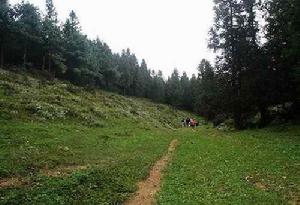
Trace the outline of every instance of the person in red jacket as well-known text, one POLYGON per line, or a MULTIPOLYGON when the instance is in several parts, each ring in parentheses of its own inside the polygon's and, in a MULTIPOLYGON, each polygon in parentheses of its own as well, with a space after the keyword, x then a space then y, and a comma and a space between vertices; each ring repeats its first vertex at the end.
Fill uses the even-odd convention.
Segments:
POLYGON ((190 124, 191 127, 193 128, 199 125, 199 124, 195 119, 191 119, 190 124))
POLYGON ((195 126, 195 120, 194 119, 190 119, 190 126, 194 128, 195 126))

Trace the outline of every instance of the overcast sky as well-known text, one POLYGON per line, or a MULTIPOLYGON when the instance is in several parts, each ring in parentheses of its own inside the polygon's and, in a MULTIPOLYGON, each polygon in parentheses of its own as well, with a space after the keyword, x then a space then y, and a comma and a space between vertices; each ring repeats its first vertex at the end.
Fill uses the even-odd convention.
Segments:
MULTIPOLYGON (((196 68, 203 57, 213 61, 214 57, 213 53, 207 48, 208 31, 213 22, 213 0, 83 0, 54 0, 54 1, 60 20, 64 21, 71 10, 75 11, 79 17, 83 32, 91 38, 98 37, 109 45, 113 52, 118 52, 128 47, 134 52, 140 61, 143 57, 147 63, 149 68, 156 70, 162 70, 165 76, 170 75, 173 69, 177 68, 180 72, 185 71, 190 75, 197 72, 196 68)), ((35 4, 43 11, 45 7, 45 0, 29 0, 29 2, 35 4)), ((11 5, 22 1, 20 0, 10 0, 11 5)))

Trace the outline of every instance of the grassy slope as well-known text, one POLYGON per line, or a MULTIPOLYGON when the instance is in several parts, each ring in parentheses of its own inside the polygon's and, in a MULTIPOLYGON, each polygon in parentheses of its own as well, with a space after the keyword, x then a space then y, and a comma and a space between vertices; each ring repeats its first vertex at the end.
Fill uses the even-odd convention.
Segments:
POLYGON ((178 126, 178 119, 189 114, 162 105, 158 105, 142 99, 129 98, 110 93, 98 91, 88 92, 82 89, 63 82, 49 82, 0 70, 0 178, 22 176, 29 182, 25 185, 18 188, 0 188, 0 204, 34 204, 38 203, 49 204, 69 203, 102 204, 118 204, 125 200, 135 189, 136 183, 146 176, 150 167, 166 150, 172 136, 172 127, 178 126), (45 177, 40 174, 40 170, 46 168, 51 169, 56 167, 69 165, 88 165, 90 169, 73 172, 70 176, 58 177, 45 177))
POLYGON ((221 132, 203 125, 195 131, 188 129, 173 130, 169 128, 178 126, 178 119, 189 114, 169 108, 164 105, 158 105, 142 99, 129 98, 106 92, 87 91, 63 82, 48 82, 0 70, 0 178, 7 177, 22 176, 28 180, 28 184, 18 188, 0 188, 0 204, 121 204, 135 189, 136 183, 146 176, 150 167, 166 150, 171 139, 177 138, 180 144, 172 162, 165 172, 162 184, 162 189, 158 197, 158 204, 282 204, 299 199, 300 187, 299 174, 300 166, 300 128, 296 126, 292 127, 272 128, 239 132, 221 132), (68 165, 89 165, 88 170, 74 171, 70 176, 54 177, 41 176, 40 171, 46 167, 50 169, 68 165))
POLYGON ((249 130, 241 132, 223 132, 208 128, 203 127, 197 132, 192 132, 186 131, 178 136, 180 140, 180 145, 174 158, 171 165, 165 172, 162 189, 158 197, 159 204, 266 204, 300 204, 300 126, 291 126, 289 127, 281 127, 269 128, 262 130, 249 130))

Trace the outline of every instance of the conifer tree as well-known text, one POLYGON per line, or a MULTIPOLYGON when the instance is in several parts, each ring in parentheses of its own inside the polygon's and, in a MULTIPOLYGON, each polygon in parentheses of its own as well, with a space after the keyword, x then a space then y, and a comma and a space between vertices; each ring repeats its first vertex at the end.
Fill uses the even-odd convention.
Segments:
POLYGON ((169 77, 166 83, 166 99, 167 103, 168 103, 174 106, 178 106, 178 108, 181 104, 182 90, 180 82, 180 77, 177 69, 174 69, 172 74, 171 77, 169 77))
POLYGON ((216 51, 220 51, 220 55, 218 57, 218 66, 222 72, 228 72, 230 76, 231 91, 232 101, 230 102, 236 129, 242 129, 244 125, 244 114, 250 108, 244 106, 247 101, 244 97, 251 94, 242 86, 248 79, 243 78, 245 72, 251 70, 256 56, 254 55, 257 50, 256 38, 257 32, 257 24, 255 20, 255 12, 254 12, 256 1, 254 0, 241 1, 231 0, 215 0, 215 22, 210 32, 211 37, 209 47, 214 49, 216 51))
POLYGON ((43 25, 43 37, 44 45, 43 68, 44 70, 46 63, 46 58, 48 58, 48 71, 53 73, 54 77, 57 70, 60 74, 64 72, 66 68, 64 63, 65 59, 63 59, 62 52, 62 37, 60 29, 58 25, 58 20, 57 13, 52 0, 46 0, 46 14, 44 18, 43 25), (53 66, 55 66, 54 68, 53 70, 53 66))
POLYGON ((29 3, 25 3, 24 1, 20 4, 18 4, 15 8, 15 18, 17 19, 16 24, 18 35, 22 38, 20 43, 22 44, 23 50, 23 66, 25 67, 27 63, 27 59, 30 54, 31 50, 28 50, 32 48, 34 44, 40 44, 41 40, 41 28, 42 28, 40 15, 38 9, 33 5, 29 3))
POLYGON ((0 4, 0 68, 3 68, 4 66, 4 62, 5 58, 4 55, 5 49, 9 46, 8 44, 8 40, 11 34, 11 29, 13 24, 12 11, 9 6, 8 7, 7 1, 2 1, 0 4))
POLYGON ((75 69, 80 70, 80 68, 84 65, 86 49, 86 37, 81 34, 81 29, 78 17, 74 11, 71 11, 68 18, 63 26, 63 31, 62 29, 63 34, 64 50, 64 56, 65 62, 67 69, 66 75, 67 79, 71 79, 74 78, 75 72, 74 68, 75 69))

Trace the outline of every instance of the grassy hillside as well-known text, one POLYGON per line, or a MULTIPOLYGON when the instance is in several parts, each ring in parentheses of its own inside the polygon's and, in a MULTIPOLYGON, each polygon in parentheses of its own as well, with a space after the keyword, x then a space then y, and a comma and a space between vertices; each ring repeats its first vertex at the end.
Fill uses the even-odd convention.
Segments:
POLYGON ((0 70, 0 159, 0 178, 4 181, 12 177, 16 186, 0 187, 0 202, 6 204, 29 203, 73 203, 77 202, 96 203, 121 203, 134 191, 136 182, 146 176, 151 165, 165 152, 172 135, 172 130, 180 125, 180 119, 190 114, 163 105, 155 104, 147 100, 125 97, 111 93, 80 88, 67 83, 56 81, 52 82, 33 78, 28 76, 0 70))
POLYGON ((134 122, 138 124, 143 124, 143 127, 147 126, 154 127, 164 127, 169 128, 180 125, 177 119, 187 114, 176 110, 168 106, 153 103, 147 100, 126 97, 119 95, 102 91, 90 89, 84 89, 65 82, 40 80, 32 78, 25 74, 24 75, 12 73, 4 70, 0 70, 0 91, 1 119, 19 119, 29 121, 41 122, 49 120, 74 120, 88 126, 97 127, 108 127, 114 124, 124 123, 124 119, 130 122, 134 122))

